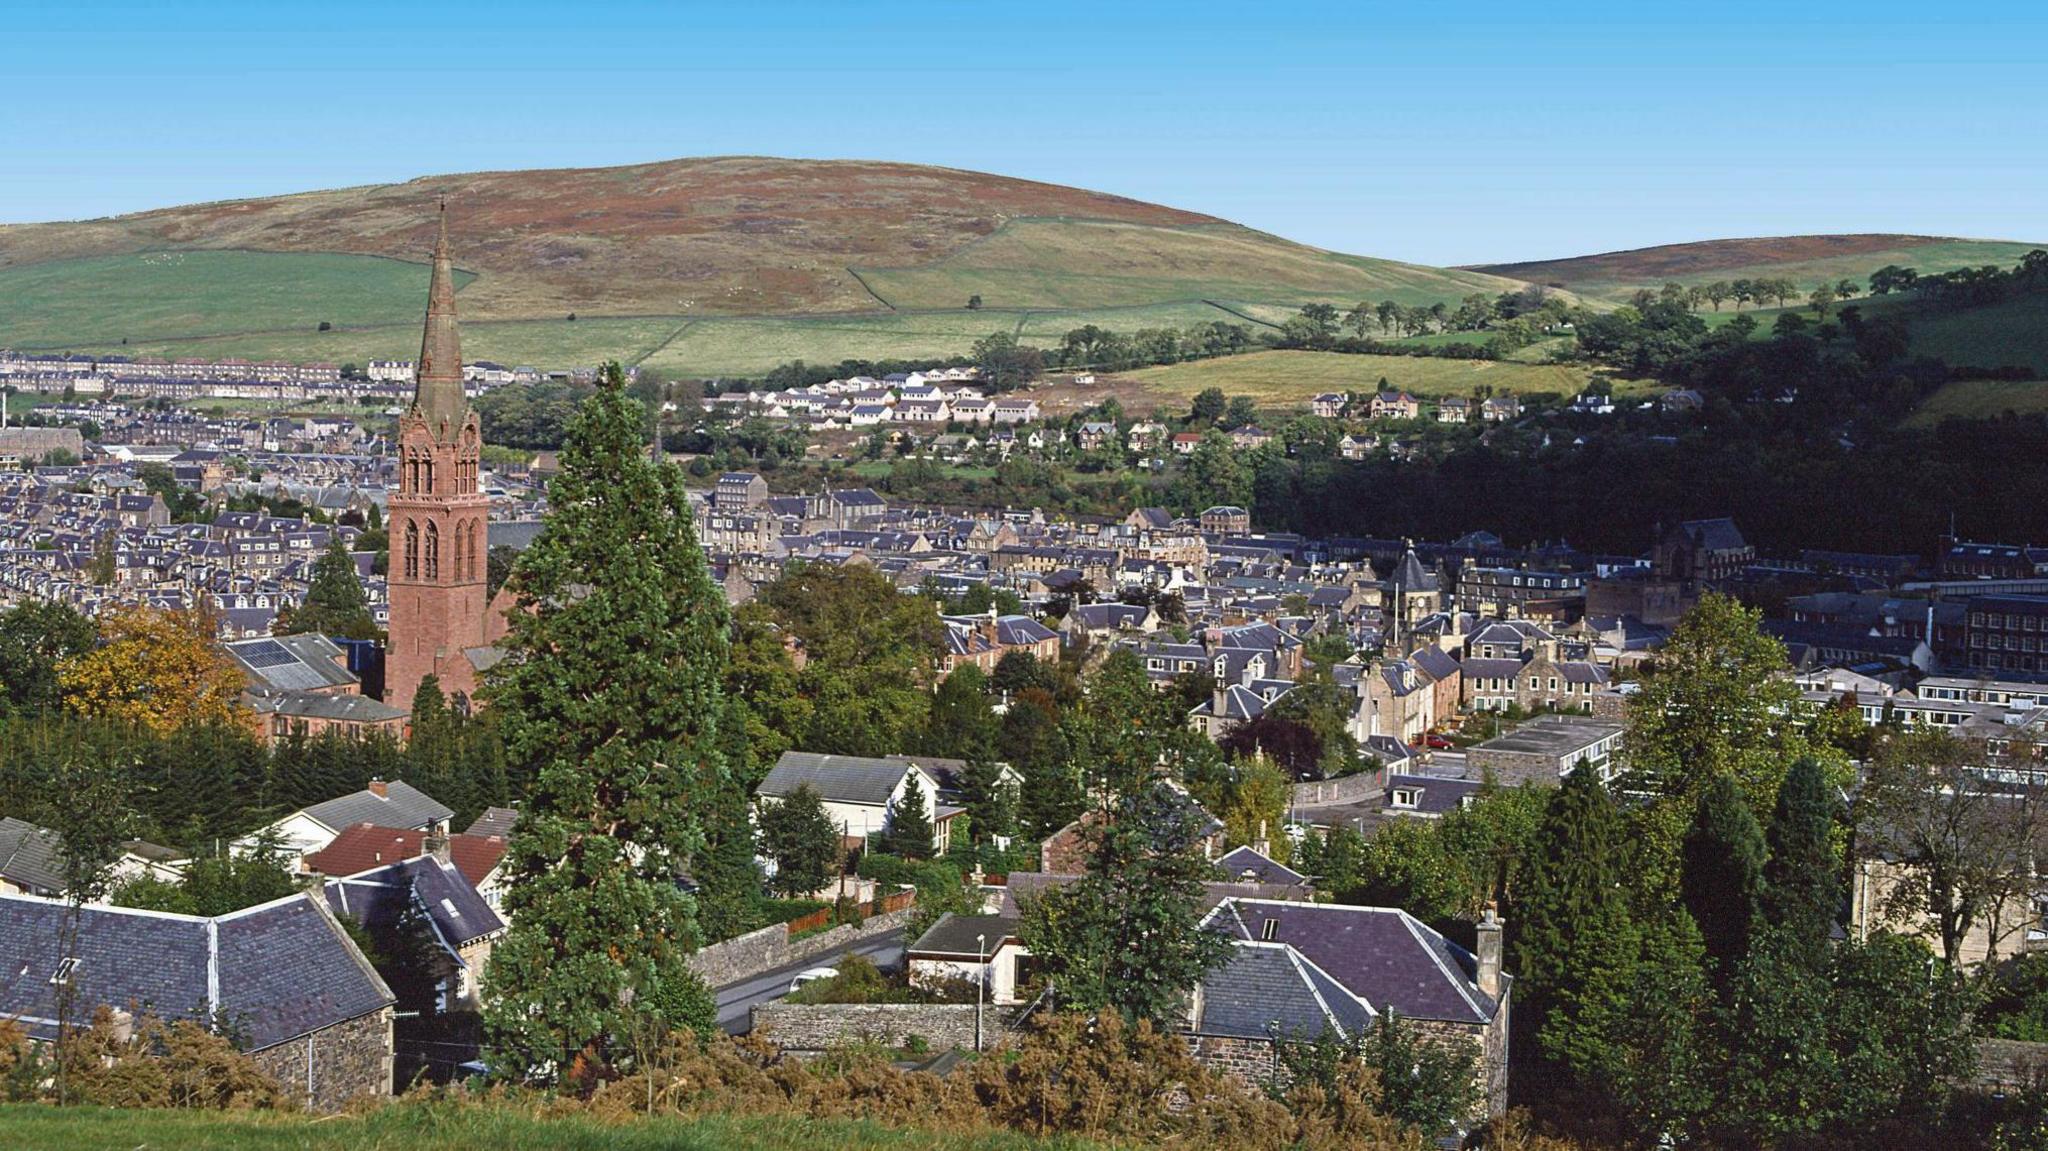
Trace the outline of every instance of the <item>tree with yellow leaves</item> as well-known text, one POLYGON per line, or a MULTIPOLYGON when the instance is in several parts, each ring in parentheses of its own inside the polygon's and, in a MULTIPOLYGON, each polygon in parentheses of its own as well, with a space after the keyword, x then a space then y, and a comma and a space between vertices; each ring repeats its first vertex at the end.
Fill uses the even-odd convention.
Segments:
POLYGON ((102 645, 62 661, 57 672, 66 707, 78 714, 141 725, 161 734, 192 723, 228 720, 247 681, 238 667, 214 641, 211 627, 201 613, 125 607, 101 618, 102 645))

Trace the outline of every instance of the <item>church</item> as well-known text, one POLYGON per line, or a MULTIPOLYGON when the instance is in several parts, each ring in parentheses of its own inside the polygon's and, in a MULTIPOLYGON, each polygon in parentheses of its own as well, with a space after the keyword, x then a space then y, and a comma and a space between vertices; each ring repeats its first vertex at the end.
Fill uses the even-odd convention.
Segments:
POLYGON ((413 402, 399 420, 396 437, 399 487, 389 500, 386 520, 389 539, 389 645, 386 656, 384 703, 409 711, 420 682, 434 675, 452 705, 472 707, 482 668, 498 655, 490 645, 503 636, 502 619, 490 610, 487 582, 489 498, 481 486, 480 463, 483 440, 479 417, 466 400, 445 203, 441 211, 413 402))

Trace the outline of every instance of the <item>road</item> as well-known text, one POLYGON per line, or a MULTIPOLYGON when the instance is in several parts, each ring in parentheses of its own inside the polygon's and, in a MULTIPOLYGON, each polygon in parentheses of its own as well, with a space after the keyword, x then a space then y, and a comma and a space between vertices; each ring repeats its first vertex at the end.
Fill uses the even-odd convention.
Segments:
MULTIPOLYGON (((715 990, 719 1024, 728 1034, 742 1034, 750 1028, 750 1007, 781 998, 788 993, 790 981, 798 972, 814 967, 831 965, 842 952, 826 954, 770 971, 715 990)), ((852 953, 867 958, 884 970, 893 969, 902 962, 906 935, 901 929, 860 942, 850 949, 852 953)))

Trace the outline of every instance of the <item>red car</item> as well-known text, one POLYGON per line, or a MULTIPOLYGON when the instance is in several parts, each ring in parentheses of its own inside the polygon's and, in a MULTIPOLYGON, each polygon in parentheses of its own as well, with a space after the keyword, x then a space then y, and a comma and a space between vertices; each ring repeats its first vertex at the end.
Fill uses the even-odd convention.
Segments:
POLYGON ((1434 750, 1446 750, 1453 749, 1456 745, 1447 737, 1434 733, 1427 733, 1424 738, 1424 742, 1427 747, 1434 750))

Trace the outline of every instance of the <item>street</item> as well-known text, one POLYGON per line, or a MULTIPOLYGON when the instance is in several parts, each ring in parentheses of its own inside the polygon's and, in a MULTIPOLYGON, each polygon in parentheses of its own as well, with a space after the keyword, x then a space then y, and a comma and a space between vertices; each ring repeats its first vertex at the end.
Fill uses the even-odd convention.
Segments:
MULTIPOLYGON (((788 993, 790 980, 799 972, 813 967, 832 966, 839 957, 847 952, 825 953, 804 961, 788 965, 715 990, 719 1024, 728 1034, 741 1034, 748 1030, 750 1007, 784 997, 788 993)), ((851 953, 867 958, 885 970, 892 969, 902 962, 905 940, 903 931, 897 930, 862 942, 851 948, 851 953)))

